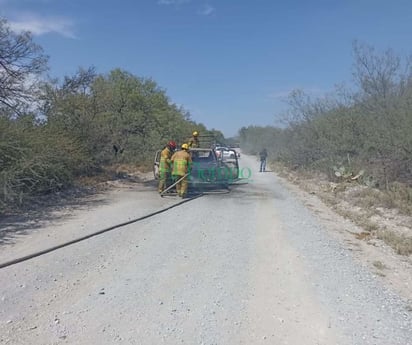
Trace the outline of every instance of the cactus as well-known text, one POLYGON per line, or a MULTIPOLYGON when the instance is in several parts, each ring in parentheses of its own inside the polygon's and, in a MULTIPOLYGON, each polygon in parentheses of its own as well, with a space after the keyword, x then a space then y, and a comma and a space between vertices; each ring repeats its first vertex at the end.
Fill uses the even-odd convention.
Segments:
POLYGON ((333 167, 335 176, 339 177, 340 178, 347 179, 351 177, 352 177, 353 173, 345 168, 344 166, 341 166, 338 168, 335 166, 333 167))

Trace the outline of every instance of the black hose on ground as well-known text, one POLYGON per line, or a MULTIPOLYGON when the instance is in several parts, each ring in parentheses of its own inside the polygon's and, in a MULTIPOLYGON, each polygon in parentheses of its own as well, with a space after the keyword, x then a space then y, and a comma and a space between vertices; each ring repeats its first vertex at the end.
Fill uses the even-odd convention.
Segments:
POLYGON ((141 217, 106 228, 84 236, 78 238, 37 252, 18 258, 2 263, 0 263, 0 269, 20 263, 37 257, 68 246, 85 240, 99 235, 104 233, 133 223, 138 222, 162 213, 186 203, 195 199, 202 196, 204 194, 200 194, 180 201, 180 202, 163 209, 153 212, 141 217))

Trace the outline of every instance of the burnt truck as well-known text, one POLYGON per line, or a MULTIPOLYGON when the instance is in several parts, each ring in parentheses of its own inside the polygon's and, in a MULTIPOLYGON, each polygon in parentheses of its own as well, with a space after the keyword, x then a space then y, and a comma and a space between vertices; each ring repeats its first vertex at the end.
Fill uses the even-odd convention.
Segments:
MULTIPOLYGON (((229 155, 217 155, 215 149, 211 148, 191 148, 189 151, 192 159, 192 163, 189 169, 188 183, 191 188, 202 189, 205 187, 216 188, 229 188, 229 185, 239 179, 239 168, 238 157, 235 150, 229 155)), ((155 154, 153 170, 155 179, 159 179, 160 149, 155 154)))

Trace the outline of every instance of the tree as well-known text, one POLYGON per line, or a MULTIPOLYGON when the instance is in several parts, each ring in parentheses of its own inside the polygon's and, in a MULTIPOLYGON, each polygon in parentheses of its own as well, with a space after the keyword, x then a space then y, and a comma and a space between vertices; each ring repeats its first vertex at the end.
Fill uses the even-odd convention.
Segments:
POLYGON ((6 20, 0 18, 0 104, 18 113, 21 106, 35 99, 35 92, 37 88, 37 77, 47 69, 47 58, 43 53, 42 48, 34 43, 29 32, 16 33, 11 30, 6 20))
POLYGON ((395 95, 399 95, 410 80, 410 58, 406 59, 406 63, 390 49, 382 53, 377 53, 374 47, 364 44, 360 44, 355 41, 353 45, 354 57, 355 59, 353 76, 355 81, 360 88, 360 94, 364 101, 366 98, 373 111, 380 108, 386 109, 388 101, 395 95))

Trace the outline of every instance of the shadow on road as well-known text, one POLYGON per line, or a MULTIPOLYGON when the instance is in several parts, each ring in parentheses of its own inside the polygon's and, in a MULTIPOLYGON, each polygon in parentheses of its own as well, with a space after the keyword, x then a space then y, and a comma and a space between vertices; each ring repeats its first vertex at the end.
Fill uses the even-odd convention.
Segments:
POLYGON ((93 187, 75 187, 60 192, 34 197, 24 205, 18 208, 0 214, 0 245, 10 245, 15 243, 17 238, 23 236, 28 235, 34 230, 44 227, 49 223, 53 221, 60 221, 70 219, 72 211, 87 208, 92 208, 103 205, 108 204, 109 201, 104 197, 104 192, 117 187, 135 188, 137 186, 142 186, 151 188, 156 185, 157 181, 144 181, 134 176, 128 176, 111 180, 93 187))

